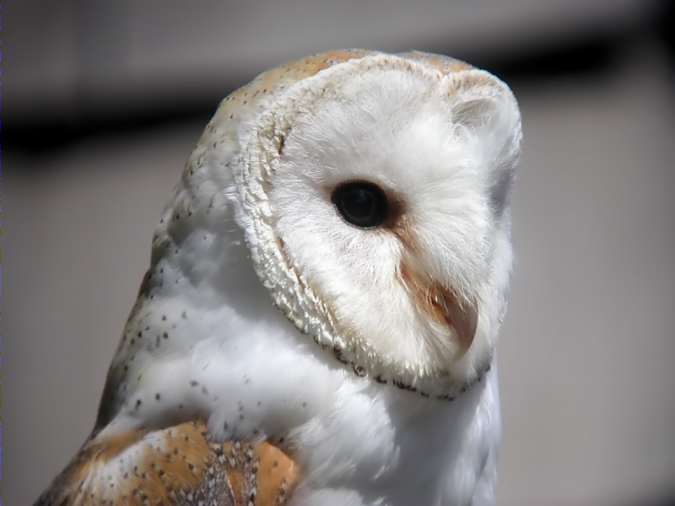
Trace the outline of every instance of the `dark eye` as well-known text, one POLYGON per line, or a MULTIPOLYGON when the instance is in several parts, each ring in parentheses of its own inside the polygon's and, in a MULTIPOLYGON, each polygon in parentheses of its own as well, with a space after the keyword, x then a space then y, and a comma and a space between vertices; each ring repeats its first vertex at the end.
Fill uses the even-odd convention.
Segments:
POLYGON ((363 228, 371 228, 376 227, 382 224, 387 216, 388 208, 388 203, 385 193, 375 184, 363 181, 356 181, 341 184, 335 188, 332 194, 331 199, 341 216, 348 222, 356 226, 363 228))

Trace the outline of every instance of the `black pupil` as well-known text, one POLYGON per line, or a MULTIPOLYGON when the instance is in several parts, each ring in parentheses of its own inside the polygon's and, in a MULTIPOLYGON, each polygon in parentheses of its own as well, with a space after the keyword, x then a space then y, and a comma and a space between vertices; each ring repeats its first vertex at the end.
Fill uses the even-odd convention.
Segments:
POLYGON ((387 200, 385 194, 377 185, 367 182, 351 182, 339 185, 334 191, 332 195, 332 200, 338 211, 347 222, 362 228, 370 228, 379 226, 385 220, 387 212, 387 200))

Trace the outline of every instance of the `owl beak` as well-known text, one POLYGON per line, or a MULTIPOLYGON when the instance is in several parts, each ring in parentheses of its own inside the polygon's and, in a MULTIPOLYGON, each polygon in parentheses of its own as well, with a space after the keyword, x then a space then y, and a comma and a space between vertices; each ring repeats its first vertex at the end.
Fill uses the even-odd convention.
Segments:
POLYGON ((453 329, 463 352, 467 352, 473 341, 476 333, 478 317, 476 304, 465 300, 461 300, 450 290, 443 288, 441 290, 442 294, 438 303, 439 307, 442 308, 443 317, 446 324, 453 329))
POLYGON ((451 289, 427 275, 418 273, 403 260, 399 268, 399 277, 402 284, 408 292, 419 312, 434 321, 451 329, 458 342, 462 353, 466 352, 472 344, 476 333, 478 317, 477 304, 473 301, 461 298, 451 289))

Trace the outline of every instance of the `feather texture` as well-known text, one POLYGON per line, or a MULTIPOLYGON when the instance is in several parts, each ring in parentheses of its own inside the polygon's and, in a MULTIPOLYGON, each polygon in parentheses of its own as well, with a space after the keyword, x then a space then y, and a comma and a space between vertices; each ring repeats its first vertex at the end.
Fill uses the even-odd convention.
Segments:
POLYGON ((37 505, 67 504, 80 505, 176 504, 183 505, 199 504, 205 506, 273 506, 285 504, 297 480, 298 470, 294 461, 273 445, 263 442, 251 444, 233 443, 213 443, 203 422, 191 422, 156 431, 137 430, 117 436, 103 442, 89 442, 74 460, 57 479, 53 488, 38 500, 37 505))
POLYGON ((142 488, 149 503, 199 504, 198 496, 215 504, 239 504, 254 493, 254 504, 266 505, 288 497, 291 505, 426 505, 493 504, 500 423, 494 349, 505 309, 511 263, 509 195, 519 151, 521 117, 510 89, 496 77, 451 58, 414 52, 394 56, 362 49, 322 53, 266 72, 222 101, 190 158, 154 234, 151 262, 110 369, 95 429, 77 458, 45 494, 39 504, 143 503, 142 488), (378 185, 391 203, 391 214, 377 230, 360 229, 342 220, 330 196, 341 183, 362 180, 378 185), (156 460, 177 449, 183 459, 155 469, 156 460), (137 465, 147 475, 123 477, 137 465), (270 469, 270 459, 284 463, 270 469))

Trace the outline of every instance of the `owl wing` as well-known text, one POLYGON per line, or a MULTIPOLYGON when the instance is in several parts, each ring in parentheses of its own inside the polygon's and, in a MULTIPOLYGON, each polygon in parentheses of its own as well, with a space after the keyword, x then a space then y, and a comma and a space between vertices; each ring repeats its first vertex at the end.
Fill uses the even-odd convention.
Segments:
POLYGON ((238 442, 216 443, 210 440, 205 423, 196 420, 156 431, 138 430, 113 437, 103 442, 91 442, 86 444, 71 463, 38 500, 35 506, 100 505, 158 505, 253 506, 285 505, 298 479, 298 467, 292 458, 269 442, 246 443, 238 442))

